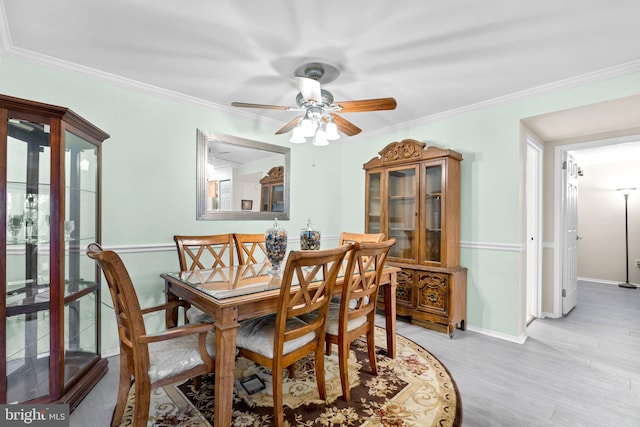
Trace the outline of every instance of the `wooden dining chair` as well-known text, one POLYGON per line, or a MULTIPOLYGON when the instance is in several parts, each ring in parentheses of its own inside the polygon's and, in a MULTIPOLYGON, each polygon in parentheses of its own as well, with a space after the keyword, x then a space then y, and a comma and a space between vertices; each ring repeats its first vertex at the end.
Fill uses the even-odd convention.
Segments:
POLYGON ((282 412, 283 386, 283 370, 309 354, 314 353, 316 376, 320 399, 326 400, 324 365, 324 352, 325 324, 328 306, 333 288, 344 258, 351 245, 344 245, 338 248, 314 251, 290 251, 282 276, 279 298, 280 309, 277 313, 243 321, 237 331, 236 345, 240 355, 272 370, 274 420, 276 426, 282 426, 284 421, 282 412), (296 317, 316 310, 320 314, 312 321, 307 323, 296 317))
MULTIPOLYGON (((174 240, 176 244, 178 255, 180 271, 188 271, 209 269, 234 265, 234 256, 233 239, 232 234, 203 235, 174 235, 174 240)), ((186 317, 190 323, 209 323, 215 321, 212 317, 205 313, 197 307, 191 306, 186 310, 186 317)))
POLYGON ((375 347, 375 319, 377 295, 386 258, 390 249, 396 243, 395 238, 376 243, 355 242, 351 252, 345 272, 340 301, 332 301, 329 308, 326 326, 326 355, 331 354, 332 343, 338 345, 339 366, 343 396, 344 401, 349 401, 351 397, 348 374, 348 361, 351 342, 362 336, 366 336, 369 360, 372 373, 377 376, 377 369, 375 347))
POLYGON ((267 261, 267 252, 265 244, 266 238, 264 233, 249 234, 235 233, 234 232, 233 237, 237 254, 238 262, 241 264, 250 264, 263 263, 267 261))
POLYGON ((174 235, 174 239, 178 252, 180 267, 180 271, 187 271, 230 266, 234 265, 234 260, 233 239, 232 234, 218 234, 214 235, 202 235, 198 236, 174 235))
POLYGON ((359 233, 345 232, 341 232, 339 238, 339 245, 342 245, 346 243, 367 242, 381 242, 386 236, 382 233, 359 233))
POLYGON ((103 250, 97 243, 91 243, 87 249, 87 255, 96 261, 104 273, 114 306, 120 342, 120 371, 117 398, 110 426, 119 426, 124 412, 130 387, 135 384, 133 427, 147 426, 150 401, 150 394, 153 389, 212 372, 214 368, 215 335, 212 324, 198 324, 186 325, 148 334, 144 322, 143 316, 158 311, 172 309, 184 302, 176 301, 154 307, 141 309, 136 292, 126 267, 117 253, 103 250))

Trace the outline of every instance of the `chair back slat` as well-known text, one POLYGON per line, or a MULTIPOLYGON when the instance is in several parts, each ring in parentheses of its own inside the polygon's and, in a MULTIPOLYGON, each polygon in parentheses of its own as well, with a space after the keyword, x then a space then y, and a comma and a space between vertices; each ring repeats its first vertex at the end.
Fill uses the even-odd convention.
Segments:
POLYGON ((282 278, 279 299, 280 309, 276 315, 276 330, 274 344, 274 354, 282 353, 284 343, 308 334, 312 332, 316 332, 316 338, 324 342, 326 316, 334 285, 345 256, 351 245, 347 244, 338 248, 315 251, 291 251, 288 255, 282 278), (319 316, 313 321, 303 326, 286 330, 287 319, 300 316, 318 310, 319 316), (292 289, 294 275, 299 286, 292 289))
POLYGON ((359 233, 345 232, 341 232, 339 238, 339 245, 342 245, 346 243, 357 243, 355 242, 363 243, 375 243, 383 241, 386 236, 382 233, 359 233))
POLYGON ((218 267, 234 266, 234 255, 232 234, 218 234, 216 235, 186 236, 187 235, 175 235, 174 239, 177 248, 180 268, 181 271, 212 269, 218 267))
POLYGON ((341 297, 340 318, 340 327, 347 327, 348 322, 360 317, 366 316, 375 311, 378 291, 386 258, 391 247, 396 243, 394 238, 377 243, 371 243, 363 242, 355 243, 350 255, 345 273, 341 297))
POLYGON ((267 261, 266 238, 264 233, 242 234, 244 233, 234 233, 233 237, 236 249, 238 261, 241 264, 250 264, 263 263, 267 261))

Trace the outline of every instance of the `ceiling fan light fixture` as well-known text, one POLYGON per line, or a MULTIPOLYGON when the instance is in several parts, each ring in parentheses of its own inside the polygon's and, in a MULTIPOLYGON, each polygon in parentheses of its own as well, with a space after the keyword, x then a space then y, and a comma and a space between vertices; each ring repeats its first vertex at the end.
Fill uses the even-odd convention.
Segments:
POLYGON ((329 143, 326 137, 325 132, 324 130, 320 129, 316 132, 314 140, 313 145, 318 146, 324 146, 329 145, 329 143))
POLYGON ((325 127, 326 139, 329 140, 336 140, 340 138, 339 134, 338 133, 337 126, 333 121, 331 118, 328 123, 327 123, 325 127))
POLYGON ((314 134, 314 124, 312 120, 307 117, 305 117, 301 122, 300 126, 302 133, 303 137, 312 137, 314 134))
POLYGON ((290 140, 290 142, 299 144, 302 143, 306 143, 306 139, 303 134, 302 129, 300 126, 296 126, 293 130, 292 136, 290 140))

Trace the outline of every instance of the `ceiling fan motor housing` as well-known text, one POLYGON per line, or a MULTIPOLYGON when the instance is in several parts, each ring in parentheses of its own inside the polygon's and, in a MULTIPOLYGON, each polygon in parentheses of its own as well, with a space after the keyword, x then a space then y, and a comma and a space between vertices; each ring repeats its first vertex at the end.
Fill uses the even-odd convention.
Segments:
POLYGON ((296 97, 296 101, 299 107, 304 108, 309 108, 315 105, 320 106, 326 109, 330 109, 334 101, 334 97, 329 91, 322 89, 321 92, 321 101, 317 102, 313 100, 305 100, 301 92, 298 93, 296 97))

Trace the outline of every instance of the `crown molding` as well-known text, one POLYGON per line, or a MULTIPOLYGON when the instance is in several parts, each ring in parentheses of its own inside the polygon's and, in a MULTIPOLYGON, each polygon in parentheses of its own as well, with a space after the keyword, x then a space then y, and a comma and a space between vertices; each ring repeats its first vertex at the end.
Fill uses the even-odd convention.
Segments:
POLYGON ((11 37, 8 28, 9 28, 5 10, 4 0, 0 0, 0 23, 3 25, 0 25, 0 55, 4 55, 9 51, 12 46, 11 37))
POLYGON ((517 92, 442 112, 368 132, 368 136, 380 134, 385 134, 404 129, 416 127, 451 118, 465 114, 522 100, 529 99, 547 94, 556 91, 569 89, 584 85, 630 74, 640 72, 640 60, 635 60, 626 63, 584 74, 517 92))

